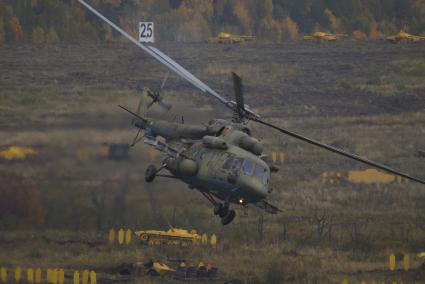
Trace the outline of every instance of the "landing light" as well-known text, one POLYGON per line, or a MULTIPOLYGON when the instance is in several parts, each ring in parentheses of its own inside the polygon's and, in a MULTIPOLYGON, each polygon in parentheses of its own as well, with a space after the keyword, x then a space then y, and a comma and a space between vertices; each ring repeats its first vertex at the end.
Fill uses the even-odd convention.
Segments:
POLYGON ((243 199, 239 199, 239 203, 242 204, 243 204, 244 200, 243 199))

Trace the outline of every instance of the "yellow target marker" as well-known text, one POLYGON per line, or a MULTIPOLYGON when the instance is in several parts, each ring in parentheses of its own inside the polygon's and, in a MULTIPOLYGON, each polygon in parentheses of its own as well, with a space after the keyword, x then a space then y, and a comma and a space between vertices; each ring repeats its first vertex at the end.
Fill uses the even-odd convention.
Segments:
POLYGON ((404 255, 403 262, 403 267, 404 271, 408 272, 407 271, 409 270, 410 263, 410 259, 408 255, 404 255))
POLYGON ((3 267, 1 267, 0 270, 0 279, 2 283, 7 283, 8 276, 7 269, 3 267))
POLYGON ((59 284, 63 284, 64 282, 64 270, 62 269, 61 268, 58 272, 58 282, 59 284))
POLYGON ((15 282, 20 282, 21 278, 22 278, 22 269, 19 267, 17 267, 15 271, 15 282))
POLYGON ((394 271, 395 269, 396 262, 395 255, 392 253, 389 257, 389 267, 390 271, 394 271))
POLYGON ((97 282, 96 275, 95 271, 90 271, 90 284, 96 284, 97 282))
POLYGON ((73 284, 80 284, 80 273, 78 271, 74 271, 73 278, 73 284))
POLYGON ((125 241, 126 245, 129 245, 131 241, 132 237, 132 231, 129 229, 128 229, 125 234, 125 241))
POLYGON ((123 244, 124 240, 124 230, 122 229, 121 228, 118 232, 118 242, 121 246, 123 244))
POLYGON ((28 268, 30 269, 27 269, 27 281, 30 283, 34 283, 34 270, 32 268, 28 268))
POLYGON ((83 272, 82 279, 82 284, 88 284, 89 278, 89 272, 88 270, 84 270, 83 272))
POLYGON ((40 268, 37 268, 36 272, 35 270, 35 282, 36 284, 40 284, 42 279, 42 272, 40 268))
POLYGON ((109 232, 108 238, 109 244, 113 245, 112 244, 114 243, 115 239, 115 231, 114 229, 110 229, 109 232))
POLYGON ((213 248, 215 248, 217 244, 217 236, 214 234, 213 234, 210 239, 210 243, 213 248))

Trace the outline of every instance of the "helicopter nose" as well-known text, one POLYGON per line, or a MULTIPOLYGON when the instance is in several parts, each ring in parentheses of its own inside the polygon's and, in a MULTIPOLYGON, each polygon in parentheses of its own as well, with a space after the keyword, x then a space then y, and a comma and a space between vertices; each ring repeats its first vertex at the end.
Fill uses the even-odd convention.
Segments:
POLYGON ((248 195, 255 199, 262 199, 266 197, 268 192, 268 190, 265 185, 264 185, 258 180, 252 177, 240 176, 238 179, 238 185, 240 189, 248 195))

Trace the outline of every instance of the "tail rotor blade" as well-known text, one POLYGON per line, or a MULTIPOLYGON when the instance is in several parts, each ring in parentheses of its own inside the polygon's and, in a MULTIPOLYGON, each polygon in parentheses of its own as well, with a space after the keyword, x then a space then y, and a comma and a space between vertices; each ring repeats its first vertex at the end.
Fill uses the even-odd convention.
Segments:
POLYGON ((169 110, 173 107, 167 103, 165 103, 162 99, 158 101, 158 104, 163 108, 167 110, 169 110))
POLYGON ((167 72, 160 86, 160 90, 162 90, 164 87, 168 78, 169 74, 169 72, 167 72))

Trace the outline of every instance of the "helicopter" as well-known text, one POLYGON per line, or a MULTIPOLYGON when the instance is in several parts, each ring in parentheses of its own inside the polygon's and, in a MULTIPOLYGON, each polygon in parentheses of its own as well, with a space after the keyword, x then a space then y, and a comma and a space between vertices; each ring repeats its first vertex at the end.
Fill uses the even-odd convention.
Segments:
POLYGON ((268 202, 267 198, 272 192, 271 183, 271 173, 278 173, 278 168, 269 162, 263 152, 263 146, 259 139, 254 137, 248 122, 254 122, 278 131, 289 136, 313 145, 374 167, 406 178, 424 184, 424 180, 408 175, 392 168, 338 148, 306 137, 263 120, 261 116, 244 103, 242 80, 236 73, 232 73, 235 100, 228 100, 212 89, 176 62, 156 48, 150 45, 143 45, 92 7, 82 0, 77 0, 98 17, 104 21, 121 34, 154 58, 207 95, 216 99, 232 111, 232 119, 212 119, 206 124, 187 124, 183 122, 174 122, 147 117, 147 111, 154 103, 169 108, 160 93, 153 91, 148 88, 143 88, 139 106, 135 112, 121 105, 119 106, 133 116, 132 123, 138 130, 132 144, 133 146, 141 140, 161 152, 166 156, 159 167, 150 164, 145 171, 145 181, 149 183, 154 181, 156 177, 171 178, 183 181, 189 188, 198 190, 213 206, 213 213, 219 216, 223 225, 227 225, 233 221, 236 215, 235 210, 231 209, 232 204, 244 206, 253 205, 272 215, 282 211, 268 202), (164 170, 168 170, 169 174, 160 174, 164 170), (142 130, 144 135, 139 137, 142 130))

